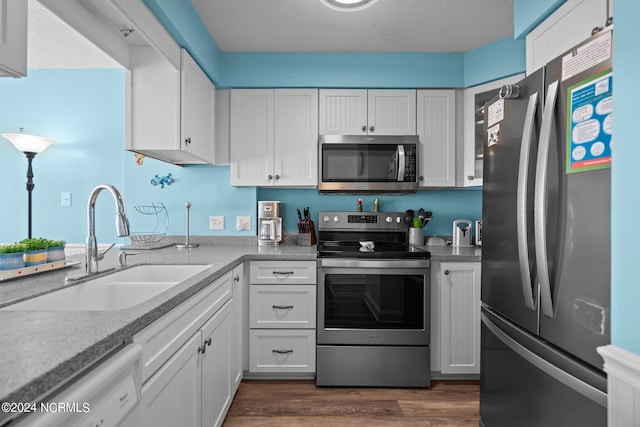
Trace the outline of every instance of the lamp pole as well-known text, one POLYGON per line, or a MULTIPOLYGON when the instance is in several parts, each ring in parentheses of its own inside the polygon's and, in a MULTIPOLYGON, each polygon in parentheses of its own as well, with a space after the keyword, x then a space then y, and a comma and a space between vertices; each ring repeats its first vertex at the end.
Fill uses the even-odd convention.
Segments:
POLYGON ((33 177, 32 162, 37 153, 34 152, 25 152, 26 157, 28 162, 27 175, 26 173, 27 180, 26 185, 26 189, 28 193, 28 238, 31 239, 32 237, 32 192, 35 186, 33 181, 33 177))

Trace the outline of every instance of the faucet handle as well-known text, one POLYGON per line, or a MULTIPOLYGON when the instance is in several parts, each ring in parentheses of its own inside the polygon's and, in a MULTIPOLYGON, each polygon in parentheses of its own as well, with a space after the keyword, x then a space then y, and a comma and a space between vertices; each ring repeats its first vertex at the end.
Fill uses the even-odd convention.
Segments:
POLYGON ((114 247, 115 243, 116 242, 112 243, 103 251, 97 255, 98 260, 102 260, 107 252, 114 247))

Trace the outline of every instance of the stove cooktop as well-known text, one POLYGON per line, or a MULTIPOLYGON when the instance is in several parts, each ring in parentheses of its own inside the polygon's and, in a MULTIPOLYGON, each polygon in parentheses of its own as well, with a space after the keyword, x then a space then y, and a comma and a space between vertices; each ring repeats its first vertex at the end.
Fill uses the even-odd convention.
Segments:
POLYGON ((359 242, 343 241, 345 242, 335 241, 322 241, 318 243, 318 258, 376 258, 399 259, 430 259, 430 252, 420 248, 401 243, 389 242, 373 242, 373 249, 369 249, 363 248, 359 242))

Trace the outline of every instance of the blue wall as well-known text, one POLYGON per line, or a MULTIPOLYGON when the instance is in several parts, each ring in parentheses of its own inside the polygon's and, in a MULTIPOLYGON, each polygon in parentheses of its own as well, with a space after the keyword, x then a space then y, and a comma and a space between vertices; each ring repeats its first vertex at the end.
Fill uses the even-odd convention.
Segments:
MULTIPOLYGON (((99 183, 110 183, 122 190, 124 183, 123 167, 124 109, 124 70, 28 70, 29 77, 20 79, 0 78, 0 133, 18 133, 21 126, 25 133, 53 138, 55 144, 36 157, 33 163, 35 187, 33 193, 33 236, 65 240, 71 242, 84 242, 86 235, 86 202, 92 188, 99 183), (72 207, 60 207, 60 192, 72 192, 72 207)), ((24 155, 14 148, 8 140, 0 137, 0 242, 13 242, 27 237, 27 193, 25 188, 27 163, 24 155)), ((101 242, 114 241, 115 234, 113 201, 103 196, 98 202, 96 231, 101 242)))
POLYGON ((565 2, 567 0, 514 0, 514 37, 518 39, 524 39, 528 33, 565 2))
POLYGON ((640 311, 637 306, 640 299, 640 280, 638 276, 638 240, 635 226, 640 210, 640 178, 637 172, 640 155, 640 142, 638 134, 638 100, 640 96, 637 71, 640 66, 640 57, 637 52, 640 41, 638 26, 640 19, 640 3, 636 0, 615 0, 614 7, 615 24, 614 65, 614 76, 618 90, 614 95, 615 115, 614 127, 615 141, 612 174, 612 343, 640 355, 640 335, 637 330, 640 323, 640 311))
POLYGON ((469 87, 492 81, 499 77, 504 77, 521 73, 524 73, 526 66, 526 44, 524 40, 515 40, 511 37, 507 37, 476 49, 465 52, 464 57, 464 87, 469 87), (495 74, 499 71, 500 75, 495 74))

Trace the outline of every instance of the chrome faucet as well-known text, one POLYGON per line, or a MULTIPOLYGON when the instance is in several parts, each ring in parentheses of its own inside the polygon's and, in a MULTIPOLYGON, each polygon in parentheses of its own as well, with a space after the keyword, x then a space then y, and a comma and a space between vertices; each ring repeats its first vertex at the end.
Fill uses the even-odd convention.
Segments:
POLYGON ((88 226, 88 233, 85 250, 86 252, 86 274, 93 274, 98 272, 98 261, 104 258, 105 253, 114 245, 109 246, 105 251, 101 252, 98 251, 97 243, 95 233, 95 205, 98 196, 102 190, 108 190, 112 195, 115 201, 117 210, 116 215, 116 223, 117 235, 121 237, 129 235, 129 224, 128 219, 124 211, 124 206, 123 199, 120 193, 114 186, 107 184, 101 184, 94 188, 89 197, 88 204, 88 214, 87 218, 88 226))

